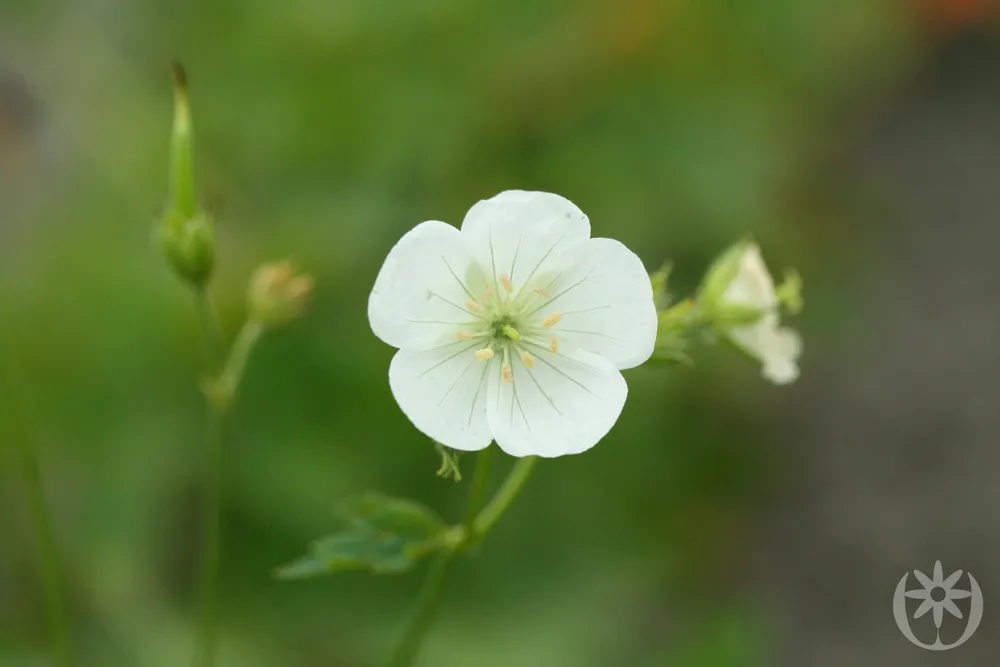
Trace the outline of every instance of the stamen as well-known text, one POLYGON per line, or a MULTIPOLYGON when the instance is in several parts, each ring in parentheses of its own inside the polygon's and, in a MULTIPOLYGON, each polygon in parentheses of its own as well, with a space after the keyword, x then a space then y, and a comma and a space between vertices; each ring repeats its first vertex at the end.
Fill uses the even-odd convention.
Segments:
POLYGON ((542 325, 546 327, 550 327, 560 322, 562 318, 562 314, 558 312, 553 312, 548 315, 542 320, 542 325))
POLYGON ((456 333, 456 338, 459 340, 471 340, 476 336, 472 333, 467 331, 460 331, 456 333))
POLYGON ((501 368, 503 380, 507 382, 513 382, 513 375, 511 367, 509 363, 504 362, 501 368))
POLYGON ((494 286, 488 286, 481 297, 481 302, 485 303, 489 302, 494 292, 494 286))
POLYGON ((546 298, 550 298, 550 294, 546 289, 542 288, 534 288, 532 291, 546 298))
POLYGON ((485 361, 492 359, 495 355, 494 351, 490 348, 487 347, 476 351, 475 356, 478 360, 485 361))
POLYGON ((466 304, 467 308, 471 311, 477 313, 481 313, 485 311, 483 305, 476 301, 471 299, 469 299, 466 304))
POLYGON ((535 360, 529 352, 525 351, 521 354, 521 360, 524 366, 529 369, 533 368, 535 364, 535 360))
POLYGON ((511 339, 516 341, 521 339, 521 334, 513 326, 507 325, 503 325, 503 333, 511 339))
POLYGON ((557 354, 559 347, 559 342, 557 338, 553 336, 550 340, 549 344, 549 348, 552 354, 557 354))
POLYGON ((509 276, 506 274, 499 274, 499 281, 503 288, 509 293, 514 292, 514 287, 511 281, 509 276))

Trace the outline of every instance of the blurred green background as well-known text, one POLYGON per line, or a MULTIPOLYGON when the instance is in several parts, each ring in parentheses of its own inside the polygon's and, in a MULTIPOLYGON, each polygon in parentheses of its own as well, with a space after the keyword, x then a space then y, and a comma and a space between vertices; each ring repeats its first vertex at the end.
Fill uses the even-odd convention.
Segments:
MULTIPOLYGON (((229 336, 241 325, 247 274, 262 260, 293 257, 317 279, 315 302, 307 319, 264 340, 255 353, 244 385, 227 470, 222 667, 366 666, 382 656, 405 618, 421 578, 346 574, 303 583, 276 583, 269 573, 333 527, 336 501, 368 489, 417 498, 457 520, 465 487, 433 476, 439 462, 430 443, 408 423, 392 399, 386 377, 392 351, 370 334, 364 304, 390 245, 417 222, 436 218, 457 224, 473 202, 509 188, 551 190, 572 199, 590 216, 595 235, 614 236, 636 250, 651 270, 672 258, 675 290, 691 290, 716 252, 748 233, 760 241, 775 273, 792 264, 805 276, 803 380, 787 389, 766 385, 755 365, 724 349, 699 350, 697 369, 629 371, 630 399, 613 433, 588 454, 543 463, 522 499, 498 526, 481 555, 457 566, 421 665, 711 667, 769 665, 775 642, 766 605, 748 586, 758 522, 788 475, 786 413, 828 351, 855 336, 843 273, 869 271, 865 195, 838 158, 948 30, 957 30, 972 2, 737 0, 548 0, 486 3, 449 0, 38 2, 5 0, 0 11, 0 316, 12 334, 3 344, 18 364, 22 408, 39 436, 47 488, 67 566, 74 640, 90 667, 167 667, 189 659, 205 413, 196 384, 203 358, 189 295, 171 276, 151 238, 165 191, 167 137, 172 109, 169 62, 177 57, 188 67, 197 138, 197 175, 202 199, 217 215, 220 264, 213 288, 229 336)), ((15 462, 0 428, 0 665, 48 666, 35 545, 15 462)))

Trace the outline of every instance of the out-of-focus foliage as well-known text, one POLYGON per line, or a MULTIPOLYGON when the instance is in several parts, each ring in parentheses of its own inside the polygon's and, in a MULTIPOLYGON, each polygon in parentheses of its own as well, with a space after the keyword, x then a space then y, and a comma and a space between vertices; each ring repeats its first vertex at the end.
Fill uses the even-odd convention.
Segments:
MULTIPOLYGON (((188 291, 176 284, 151 239, 165 193, 171 102, 169 61, 179 57, 189 69, 200 192, 218 227, 216 295, 230 336, 242 320, 247 276, 261 260, 292 255, 316 278, 315 303, 303 324, 266 337, 250 363, 227 461, 222 666, 368 665, 397 631, 418 584, 416 576, 381 578, 350 574, 300 583, 275 582, 271 571, 332 526, 338 501, 372 488, 421 500, 454 522, 465 486, 434 476, 439 455, 395 407, 387 384, 388 350, 368 330, 364 304, 380 263, 393 242, 416 222, 438 218, 457 224, 474 201, 512 187, 560 192, 590 215, 595 234, 618 238, 638 251, 651 270, 670 257, 672 294, 689 294, 710 259, 731 242, 751 232, 780 266, 794 262, 808 280, 803 377, 821 354, 840 305, 832 277, 857 251, 843 230, 845 175, 828 170, 829 159, 863 112, 889 88, 918 49, 906 4, 894 1, 556 0, 501 2, 373 0, 211 2, 4 3, 0 11, 0 315, 18 334, 8 345, 20 360, 68 569, 76 644, 93 665, 163 667, 183 664, 189 650, 204 418, 197 382, 202 365, 188 291)), ((592 453, 546 463, 477 557, 457 568, 423 664, 446 667, 664 665, 700 667, 767 664, 768 638, 761 603, 744 588, 759 507, 782 470, 778 417, 787 391, 764 386, 754 365, 721 352, 700 358, 696 371, 643 369, 629 373, 630 400, 616 428, 592 453)), ((45 665, 45 629, 19 480, 5 445, 0 454, 0 665, 45 665)))

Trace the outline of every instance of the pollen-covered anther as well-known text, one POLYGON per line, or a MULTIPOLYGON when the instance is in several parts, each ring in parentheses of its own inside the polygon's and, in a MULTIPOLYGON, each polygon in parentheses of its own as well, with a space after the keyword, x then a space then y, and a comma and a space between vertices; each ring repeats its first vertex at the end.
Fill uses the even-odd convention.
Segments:
POLYGON ((490 348, 484 348, 476 351, 475 356, 478 360, 485 361, 492 359, 495 355, 494 351, 490 348))
POLYGON ((535 364, 535 361, 532 355, 529 352, 525 351, 521 355, 521 360, 524 366, 529 369, 533 368, 535 364))
POLYGON ((559 347, 559 342, 557 338, 553 336, 549 342, 549 349, 552 354, 557 354, 559 347))
POLYGON ((472 333, 467 331, 458 331, 455 335, 457 340, 465 341, 473 339, 476 336, 472 333))
POLYGON ((512 369, 509 363, 505 362, 501 365, 501 370, 502 376, 504 381, 509 382, 513 382, 513 374, 512 369))
POLYGON ((485 309, 482 304, 472 299, 469 299, 466 304, 466 307, 471 311, 475 313, 483 313, 485 309))
POLYGON ((534 288, 532 291, 537 294, 546 298, 550 298, 550 294, 546 289, 542 288, 534 288))
POLYGON ((558 312, 553 312, 548 315, 542 320, 542 325, 546 327, 551 327, 560 322, 562 318, 562 314, 558 312))
POLYGON ((506 292, 510 293, 514 291, 514 286, 510 278, 507 274, 500 274, 498 278, 501 285, 506 292))

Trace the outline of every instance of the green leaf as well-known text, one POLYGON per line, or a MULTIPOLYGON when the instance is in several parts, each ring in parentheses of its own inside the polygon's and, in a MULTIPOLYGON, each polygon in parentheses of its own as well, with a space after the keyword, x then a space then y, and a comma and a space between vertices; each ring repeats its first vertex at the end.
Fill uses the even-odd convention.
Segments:
POLYGON ((428 508, 411 500, 393 498, 375 493, 368 493, 363 496, 346 501, 339 510, 346 523, 344 530, 326 536, 312 543, 309 553, 277 569, 276 576, 282 579, 302 579, 340 571, 366 570, 376 574, 395 574, 409 571, 420 558, 444 546, 447 526, 440 517, 428 508))

